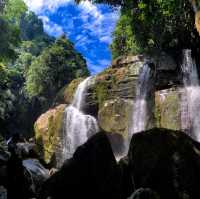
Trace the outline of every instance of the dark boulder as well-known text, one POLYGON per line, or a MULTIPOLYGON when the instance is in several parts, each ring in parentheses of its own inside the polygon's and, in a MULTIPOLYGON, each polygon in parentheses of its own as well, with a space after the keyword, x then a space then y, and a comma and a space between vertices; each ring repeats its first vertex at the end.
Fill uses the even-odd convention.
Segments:
POLYGON ((41 192, 41 198, 45 199, 49 196, 55 199, 70 198, 76 199, 81 198, 94 199, 113 199, 122 198, 121 193, 122 195, 121 187, 120 174, 119 169, 112 151, 109 141, 107 137, 104 133, 98 133, 91 138, 83 145, 78 148, 75 153, 73 157, 65 162, 61 169, 46 181, 41 192))
POLYGON ((129 162, 127 171, 130 175, 133 181, 133 188, 132 192, 142 187, 145 188, 149 188, 153 190, 159 194, 161 199, 183 199, 187 198, 198 199, 200 195, 200 144, 194 141, 188 136, 181 132, 163 129, 153 129, 148 131, 143 132, 133 135, 131 142, 129 151, 128 156, 129 162))

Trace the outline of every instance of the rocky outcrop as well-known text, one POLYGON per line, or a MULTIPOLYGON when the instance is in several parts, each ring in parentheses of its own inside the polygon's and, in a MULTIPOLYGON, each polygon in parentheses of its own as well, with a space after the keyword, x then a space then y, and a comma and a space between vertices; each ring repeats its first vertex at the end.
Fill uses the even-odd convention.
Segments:
POLYGON ((65 162, 62 168, 50 178, 46 182, 43 187, 41 191, 41 199, 45 199, 49 196, 55 199, 59 199, 65 196, 76 199, 81 198, 93 199, 112 198, 122 198, 122 193, 120 189, 120 173, 107 137, 104 133, 98 133, 91 138, 83 145, 77 149, 73 157, 65 162))
POLYGON ((41 158, 44 159, 47 164, 51 164, 55 165, 56 161, 55 156, 57 152, 61 150, 60 147, 60 133, 62 129, 62 127, 64 111, 66 105, 62 104, 58 106, 55 106, 57 107, 51 109, 39 117, 35 124, 35 132, 36 142, 38 147, 38 151, 40 155, 41 158))

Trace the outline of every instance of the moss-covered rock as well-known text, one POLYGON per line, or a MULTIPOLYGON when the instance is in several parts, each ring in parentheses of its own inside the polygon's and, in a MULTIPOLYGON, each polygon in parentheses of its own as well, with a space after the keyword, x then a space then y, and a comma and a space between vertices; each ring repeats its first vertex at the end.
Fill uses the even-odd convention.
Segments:
POLYGON ((101 73, 96 76, 96 82, 92 88, 91 87, 91 91, 93 94, 93 100, 95 100, 99 107, 100 108, 102 107, 107 100, 119 98, 126 99, 133 99, 135 96, 135 88, 137 79, 141 65, 144 63, 143 57, 138 56, 134 56, 132 57, 127 57, 121 58, 113 62, 113 65, 105 70, 101 73))
POLYGON ((38 119, 35 124, 35 134, 38 151, 42 159, 43 158, 47 164, 53 163, 55 166, 56 162, 56 154, 58 150, 59 152, 60 142, 60 132, 62 129, 64 110, 66 105, 62 104, 50 110, 49 110, 45 113, 41 115, 38 119))
POLYGON ((172 88, 173 89, 168 89, 157 91, 155 94, 155 115, 157 127, 166 128, 168 129, 179 130, 181 129, 181 111, 180 94, 178 89, 172 88))
POLYGON ((83 78, 79 78, 72 80, 69 84, 63 87, 58 93, 54 101, 54 105, 63 104, 70 104, 72 102, 74 94, 75 94, 76 89, 80 83, 82 80, 83 82, 83 78))
POLYGON ((121 135, 125 138, 127 138, 128 134, 129 119, 131 115, 133 103, 129 100, 126 100, 118 98, 114 100, 109 100, 105 102, 104 103, 103 107, 99 110, 98 119, 100 127, 105 131, 109 133, 117 133, 121 135))

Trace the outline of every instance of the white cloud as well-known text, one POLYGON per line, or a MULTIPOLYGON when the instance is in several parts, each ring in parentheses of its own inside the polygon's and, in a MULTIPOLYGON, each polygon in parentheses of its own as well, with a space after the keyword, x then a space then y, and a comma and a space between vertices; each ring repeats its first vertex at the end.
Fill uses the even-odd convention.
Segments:
POLYGON ((39 16, 40 19, 42 19, 44 26, 45 31, 49 33, 47 34, 51 34, 50 35, 58 37, 62 35, 64 32, 62 27, 56 24, 49 20, 50 19, 46 16, 39 16))
POLYGON ((103 36, 99 38, 100 41, 106 43, 106 44, 110 44, 112 41, 112 40, 111 36, 103 36))
POLYGON ((106 65, 106 67, 110 65, 111 61, 107 59, 102 59, 98 61, 99 65, 104 66, 105 67, 106 65))
POLYGON ((87 0, 80 3, 79 8, 81 13, 80 17, 84 23, 83 29, 90 31, 90 34, 98 38, 100 42, 105 42, 103 43, 110 44, 112 41, 112 32, 116 22, 118 20, 119 16, 119 9, 117 10, 113 10, 113 12, 106 13, 102 13, 100 8, 97 4, 93 4, 87 0))
POLYGON ((75 0, 24 0, 25 4, 26 3, 30 10, 35 12, 39 14, 40 13, 45 10, 50 10, 48 11, 54 12, 60 7, 68 4, 74 1, 75 0))
POLYGON ((79 7, 82 11, 85 16, 90 15, 91 15, 95 18, 98 19, 96 18, 101 18, 102 16, 102 14, 95 4, 92 4, 90 1, 86 0, 87 1, 82 1, 79 5, 79 7))
POLYGON ((102 66, 98 64, 96 64, 89 60, 87 60, 87 64, 90 70, 92 75, 95 74, 96 74, 102 71, 102 66))

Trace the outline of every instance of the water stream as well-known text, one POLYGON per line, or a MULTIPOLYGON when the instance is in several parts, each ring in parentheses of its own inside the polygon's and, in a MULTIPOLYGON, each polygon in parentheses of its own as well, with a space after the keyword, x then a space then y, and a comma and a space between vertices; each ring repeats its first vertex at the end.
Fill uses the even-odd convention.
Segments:
POLYGON ((150 79, 150 68, 146 62, 141 68, 136 88, 136 97, 133 111, 132 120, 132 124, 130 129, 130 133, 131 135, 138 132, 145 130, 148 116, 147 105, 147 96, 149 89, 150 85, 151 85, 149 81, 150 79))
MULTIPOLYGON (((187 127, 188 131, 187 133, 193 138, 198 141, 200 141, 200 136, 199 132, 200 128, 200 88, 199 81, 196 64, 194 60, 192 59, 191 50, 184 50, 183 53, 183 63, 182 65, 183 79, 185 94, 185 102, 187 99, 187 110, 188 114, 187 119, 189 122, 187 127)), ((184 119, 183 121, 182 119, 182 128, 186 128, 184 119)), ((182 113, 182 118, 184 118, 183 115, 182 113)))
POLYGON ((73 154, 77 148, 79 146, 86 142, 88 138, 95 134, 98 130, 98 125, 96 120, 93 116, 85 114, 83 111, 83 108, 85 104, 85 101, 88 89, 92 81, 92 77, 88 77, 83 81, 78 86, 74 96, 72 104, 70 106, 66 107, 64 115, 63 123, 62 142, 62 162, 67 159, 72 158, 73 154))

